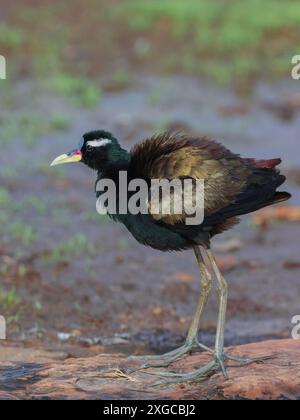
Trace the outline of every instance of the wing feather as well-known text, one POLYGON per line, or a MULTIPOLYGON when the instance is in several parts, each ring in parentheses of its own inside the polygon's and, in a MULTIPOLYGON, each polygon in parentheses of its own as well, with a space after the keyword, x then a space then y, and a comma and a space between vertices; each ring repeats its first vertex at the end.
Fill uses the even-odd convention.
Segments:
MULTIPOLYGON (((136 177, 145 179, 149 182, 153 179, 165 179, 172 180, 189 178, 193 180, 204 180, 205 191, 204 202, 204 215, 208 216, 231 204, 244 188, 251 171, 247 163, 237 155, 232 153, 222 145, 205 137, 193 137, 178 133, 167 132, 145 140, 134 147, 131 152, 131 169, 136 177)), ((165 214, 162 210, 160 214, 153 214, 153 219, 172 225, 184 222, 187 216, 183 211, 181 215, 165 214)))

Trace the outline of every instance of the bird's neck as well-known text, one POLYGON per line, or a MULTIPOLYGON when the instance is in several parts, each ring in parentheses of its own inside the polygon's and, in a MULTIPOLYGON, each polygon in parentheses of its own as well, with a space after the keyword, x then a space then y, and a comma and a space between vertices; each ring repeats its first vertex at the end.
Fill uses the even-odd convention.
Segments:
POLYGON ((107 178, 114 179, 120 171, 127 171, 130 163, 131 157, 130 153, 123 149, 119 146, 109 150, 105 161, 100 162, 97 168, 98 174, 98 178, 101 177, 101 178, 105 177, 107 178))
POLYGON ((110 165, 116 164, 119 162, 129 162, 130 160, 130 155, 128 151, 124 149, 117 143, 116 142, 109 150, 107 156, 107 164, 110 165))
POLYGON ((110 168, 116 167, 125 167, 129 165, 131 158, 130 153, 124 149, 117 143, 116 143, 103 152, 99 156, 95 155, 88 163, 88 166, 93 169, 101 173, 105 172, 110 170, 110 168))

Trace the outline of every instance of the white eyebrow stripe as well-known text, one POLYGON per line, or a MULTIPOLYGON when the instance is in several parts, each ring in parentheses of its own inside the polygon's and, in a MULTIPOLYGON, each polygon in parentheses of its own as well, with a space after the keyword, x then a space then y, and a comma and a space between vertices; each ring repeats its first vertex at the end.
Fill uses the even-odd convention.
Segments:
POLYGON ((97 140, 89 141, 87 143, 88 146, 95 147, 102 147, 106 145, 111 143, 111 140, 109 139, 101 139, 97 140))

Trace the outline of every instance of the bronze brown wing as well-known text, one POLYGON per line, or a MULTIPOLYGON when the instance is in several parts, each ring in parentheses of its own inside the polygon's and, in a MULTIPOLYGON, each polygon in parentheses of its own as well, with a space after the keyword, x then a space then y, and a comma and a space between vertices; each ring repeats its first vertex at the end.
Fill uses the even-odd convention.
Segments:
MULTIPOLYGON (((246 163, 239 156, 232 153, 222 145, 205 137, 191 137, 180 134, 164 133, 146 140, 136 145, 131 152, 132 158, 131 167, 135 176, 148 180, 155 179, 166 179, 170 180, 191 178, 192 180, 203 179, 205 188, 204 205, 205 217, 215 213, 219 210, 228 206, 243 189, 251 172, 246 163)), ((172 225, 184 223, 187 216, 184 212, 180 215, 162 214, 152 214, 154 220, 172 225)))
POLYGON ((290 199, 290 193, 275 191, 286 179, 275 167, 281 163, 280 159, 263 160, 245 159, 231 152, 222 145, 205 137, 195 137, 178 134, 172 134, 167 132, 153 137, 138 144, 131 151, 131 168, 136 177, 144 178, 149 181, 153 179, 203 179, 205 188, 204 209, 205 220, 200 226, 189 226, 185 223, 187 216, 184 212, 180 215, 158 214, 152 215, 153 221, 163 225, 198 243, 208 243, 210 237, 231 228, 239 221, 238 216, 252 212, 272 204, 290 199))

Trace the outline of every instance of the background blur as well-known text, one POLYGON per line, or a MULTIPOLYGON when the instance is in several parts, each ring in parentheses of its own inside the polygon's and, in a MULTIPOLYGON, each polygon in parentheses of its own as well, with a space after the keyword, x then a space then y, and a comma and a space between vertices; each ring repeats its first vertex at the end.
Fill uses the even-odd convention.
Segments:
MULTIPOLYGON (((70 348, 73 353, 99 352, 99 346, 117 346, 126 351, 147 350, 164 351, 182 342, 196 303, 199 286, 198 274, 192 252, 163 254, 141 246, 132 239, 123 226, 115 224, 95 213, 94 174, 79 164, 50 170, 49 163, 58 155, 76 146, 84 132, 99 128, 107 129, 116 134, 127 148, 144 137, 164 129, 182 129, 218 139, 236 152, 251 157, 264 158, 283 157, 283 169, 289 179, 286 189, 293 193, 293 200, 281 209, 280 221, 266 213, 244 218, 241 225, 214 241, 219 263, 231 285, 227 331, 227 345, 275 337, 290 337, 292 316, 300 313, 300 259, 299 255, 300 215, 300 164, 299 160, 300 110, 300 82, 291 79, 292 57, 300 52, 300 5, 298 0, 114 0, 10 1, 0 0, 0 54, 7 58, 7 80, 0 80, 0 313, 8 320, 8 338, 29 340, 52 347, 70 348)), ((215 296, 211 301, 202 324, 201 339, 209 345, 213 341, 217 304, 215 296)))

